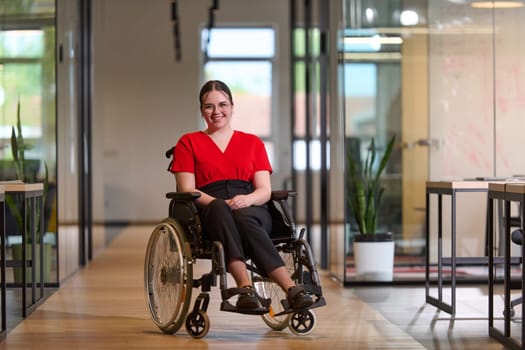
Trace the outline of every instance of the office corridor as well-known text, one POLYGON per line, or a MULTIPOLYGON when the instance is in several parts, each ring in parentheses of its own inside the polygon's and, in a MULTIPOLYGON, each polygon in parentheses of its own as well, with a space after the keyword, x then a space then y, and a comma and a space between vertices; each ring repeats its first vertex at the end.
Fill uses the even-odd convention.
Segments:
MULTIPOLYGON (((305 336, 296 336, 287 329, 280 332, 274 331, 267 327, 259 316, 251 316, 219 311, 219 288, 213 288, 209 310, 210 330, 207 336, 201 339, 192 339, 183 328, 173 335, 163 334, 150 319, 146 307, 143 285, 143 265, 145 249, 152 227, 143 226, 125 228, 113 241, 109 247, 98 256, 85 268, 70 278, 33 313, 10 332, 0 344, 1 349, 201 349, 420 349, 424 347, 356 296, 353 289, 343 288, 326 277, 322 277, 323 290, 327 300, 327 306, 315 310, 317 321, 313 332, 305 336)), ((194 275, 208 269, 208 261, 201 261, 196 266, 194 275)), ((194 295, 198 294, 194 288, 194 295)))

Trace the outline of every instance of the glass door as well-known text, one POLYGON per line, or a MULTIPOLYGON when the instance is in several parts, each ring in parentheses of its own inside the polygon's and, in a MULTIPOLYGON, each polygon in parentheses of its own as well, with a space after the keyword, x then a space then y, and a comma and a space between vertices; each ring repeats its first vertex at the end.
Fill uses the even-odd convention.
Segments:
MULTIPOLYGON (((422 274, 411 274, 414 266, 419 270, 423 263, 424 184, 427 177, 427 148, 421 147, 426 139, 427 124, 426 103, 426 68, 425 34, 423 21, 425 12, 422 2, 418 2, 419 7, 407 7, 402 1, 346 1, 346 23, 343 41, 343 69, 345 153, 363 161, 373 138, 379 157, 383 154, 390 138, 395 135, 397 141, 390 160, 382 176, 383 198, 378 220, 378 232, 391 232, 395 241, 395 271, 394 280, 420 278, 422 274), (417 168, 410 164, 418 164, 417 168)), ((345 217, 346 235, 346 258, 345 283, 361 283, 355 272, 352 247, 356 229, 350 210, 346 209, 345 217)))

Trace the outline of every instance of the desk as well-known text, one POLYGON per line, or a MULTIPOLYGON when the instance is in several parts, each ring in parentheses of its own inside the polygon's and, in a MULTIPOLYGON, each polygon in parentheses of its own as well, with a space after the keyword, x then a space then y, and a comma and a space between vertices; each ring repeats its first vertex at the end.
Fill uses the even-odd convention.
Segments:
POLYGON ((44 223, 43 210, 43 183, 28 184, 19 182, 4 182, 0 184, 4 186, 6 196, 13 198, 18 205, 22 220, 22 227, 26 228, 21 231, 22 238, 22 242, 30 242, 30 248, 31 252, 28 254, 26 245, 22 243, 22 258, 19 260, 10 260, 6 261, 6 267, 11 268, 21 268, 22 283, 6 283, 6 287, 10 287, 21 288, 22 294, 22 317, 25 317, 35 310, 38 305, 44 301, 43 261, 44 257, 43 242, 44 223), (36 260, 36 250, 37 246, 40 250, 39 257, 39 261, 36 260), (41 272, 38 275, 40 280, 37 282, 37 266, 41 272), (28 281, 26 271, 30 271, 30 281, 28 281), (38 242, 35 240, 38 234, 38 242))
POLYGON ((488 181, 428 181, 426 184, 426 258, 425 281, 425 298, 426 302, 454 316, 456 312, 456 266, 460 264, 469 266, 480 265, 488 265, 488 256, 472 257, 456 257, 456 199, 458 193, 463 192, 488 192, 488 181), (430 195, 437 195, 437 246, 437 298, 430 294, 431 281, 430 276, 430 195), (450 257, 443 257, 443 202, 442 200, 444 195, 451 196, 451 246, 450 257), (449 304, 443 300, 443 290, 444 286, 443 269, 443 265, 450 265, 451 270, 450 283, 450 288, 451 300, 449 304))
MULTIPOLYGON (((503 254, 504 262, 504 311, 503 331, 495 327, 494 322, 494 290, 495 274, 494 239, 494 226, 493 217, 495 200, 503 200, 504 204, 504 218, 511 218, 511 202, 520 202, 520 225, 522 230, 524 230, 525 206, 525 183, 507 183, 505 184, 489 184, 488 195, 488 206, 487 215, 489 259, 489 335, 494 338, 513 349, 525 349, 523 341, 525 338, 525 308, 522 306, 521 315, 521 342, 512 337, 511 330, 511 298, 510 291, 515 285, 511 278, 511 223, 509 219, 505 220, 504 229, 504 250, 503 254)), ((517 285, 521 291, 521 297, 525 299, 525 290, 522 283, 525 279, 525 269, 521 268, 521 278, 517 285)), ((521 246, 521 261, 524 262, 525 252, 525 245, 521 246)))

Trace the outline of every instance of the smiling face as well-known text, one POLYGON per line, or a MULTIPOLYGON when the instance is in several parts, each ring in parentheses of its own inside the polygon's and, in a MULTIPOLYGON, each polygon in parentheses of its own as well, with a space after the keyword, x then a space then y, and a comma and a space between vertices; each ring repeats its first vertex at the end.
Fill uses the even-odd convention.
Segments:
POLYGON ((202 96, 201 107, 201 113, 207 124, 208 130, 210 133, 224 128, 231 128, 231 120, 233 109, 233 105, 229 97, 225 92, 217 90, 212 90, 202 96))

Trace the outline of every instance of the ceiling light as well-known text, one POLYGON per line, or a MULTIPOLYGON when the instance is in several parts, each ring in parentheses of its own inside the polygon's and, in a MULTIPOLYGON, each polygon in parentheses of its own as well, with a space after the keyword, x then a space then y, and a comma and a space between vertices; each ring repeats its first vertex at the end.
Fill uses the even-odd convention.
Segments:
POLYGON ((505 8, 517 8, 522 7, 525 5, 520 1, 475 1, 471 3, 471 7, 476 8, 500 8, 498 9, 505 8))
POLYGON ((405 26, 409 26, 416 25, 419 23, 419 16, 416 11, 410 10, 405 10, 401 12, 400 17, 400 23, 405 26))

